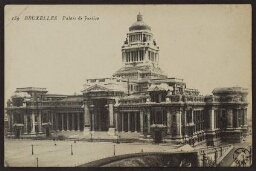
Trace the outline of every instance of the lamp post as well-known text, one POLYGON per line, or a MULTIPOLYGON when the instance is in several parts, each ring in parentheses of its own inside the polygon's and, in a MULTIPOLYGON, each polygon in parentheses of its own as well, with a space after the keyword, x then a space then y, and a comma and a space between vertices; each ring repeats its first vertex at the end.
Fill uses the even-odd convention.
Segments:
MULTIPOLYGON (((39 115, 39 111, 38 106, 39 98, 38 96, 36 101, 37 103, 37 115, 38 119, 37 117, 37 122, 38 124, 39 115)), ((39 133, 39 124, 36 131, 36 133, 39 133)), ((41 123, 40 122, 40 124, 41 124, 41 123)))
POLYGON ((119 144, 120 143, 119 138, 120 138, 119 133, 117 130, 117 139, 116 143, 119 144))
POLYGON ((71 145, 71 155, 73 155, 72 144, 71 145))
POLYGON ((114 157, 115 155, 115 143, 114 145, 114 157))
POLYGON ((58 123, 57 125, 58 120, 58 116, 56 111, 58 110, 56 109, 57 107, 55 102, 54 104, 54 113, 53 111, 55 119, 55 123, 51 123, 54 124, 54 129, 55 127, 54 132, 55 130, 55 134, 54 141, 56 139, 57 141, 57 130, 60 129, 56 126, 60 124, 58 123))
POLYGON ((252 146, 248 146, 249 150, 249 159, 251 165, 252 163, 252 146))
POLYGON ((207 165, 207 160, 208 162, 205 151, 203 151, 203 167, 206 167, 207 165))
POLYGON ((30 145, 32 146, 32 155, 34 155, 33 146, 34 145, 30 145))
POLYGON ((216 147, 215 149, 215 163, 217 166, 218 153, 218 151, 216 147))
POLYGON ((92 131, 90 131, 90 137, 91 135, 90 141, 92 142, 93 141, 92 136, 92 131))
POLYGON ((38 157, 36 158, 37 162, 37 168, 38 166, 38 157))

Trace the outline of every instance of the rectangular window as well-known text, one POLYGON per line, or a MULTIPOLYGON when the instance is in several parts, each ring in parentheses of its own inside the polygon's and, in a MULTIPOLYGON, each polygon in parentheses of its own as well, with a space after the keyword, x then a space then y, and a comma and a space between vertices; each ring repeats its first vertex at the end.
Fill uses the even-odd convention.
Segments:
POLYGON ((172 120, 172 121, 176 123, 176 115, 173 115, 172 120))
POLYGON ((233 127, 236 128, 237 126, 237 120, 236 122, 237 116, 236 117, 237 114, 237 110, 235 109, 233 109, 233 127))

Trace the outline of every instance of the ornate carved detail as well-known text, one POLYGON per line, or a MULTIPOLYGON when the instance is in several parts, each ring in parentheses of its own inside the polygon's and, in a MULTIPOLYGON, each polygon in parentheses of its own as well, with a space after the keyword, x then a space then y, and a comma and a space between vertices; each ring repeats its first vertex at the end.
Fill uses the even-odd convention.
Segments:
POLYGON ((95 84, 96 85, 94 85, 90 87, 83 91, 88 92, 102 91, 107 91, 109 90, 105 87, 95 84))

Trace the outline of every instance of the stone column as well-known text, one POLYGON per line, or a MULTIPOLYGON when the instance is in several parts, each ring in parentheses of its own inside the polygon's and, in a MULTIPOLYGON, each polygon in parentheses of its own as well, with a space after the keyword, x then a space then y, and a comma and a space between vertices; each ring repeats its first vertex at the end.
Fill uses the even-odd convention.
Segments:
POLYGON ((191 113, 192 119, 192 123, 194 123, 194 110, 192 108, 191 113))
POLYGON ((113 112, 114 114, 113 107, 113 101, 111 101, 113 100, 109 101, 109 125, 110 127, 114 127, 114 119, 113 112))
POLYGON ((41 111, 39 111, 38 116, 38 125, 39 133, 43 132, 42 131, 42 124, 41 115, 41 111))
POLYGON ((143 111, 140 111, 140 131, 143 135, 144 130, 143 129, 143 123, 144 125, 143 121, 144 123, 143 115, 143 111))
POLYGON ((135 119, 135 124, 134 122, 135 126, 135 132, 137 132, 137 112, 135 112, 135 117, 134 115, 135 119))
POLYGON ((119 131, 118 128, 118 114, 119 113, 115 112, 115 127, 117 131, 119 131))
POLYGON ((53 124, 54 126, 55 122, 54 124, 54 117, 52 112, 50 113, 51 117, 51 119, 52 131, 54 128, 53 124))
POLYGON ((204 111, 200 110, 200 131, 204 130, 203 129, 202 126, 203 116, 203 112, 204 111))
POLYGON ((194 124, 195 124, 194 128, 195 126, 195 132, 197 132, 197 111, 195 111, 197 110, 193 111, 193 118, 196 118, 194 124))
POLYGON ((148 134, 150 134, 150 110, 147 110, 147 122, 148 130, 148 134))
POLYGON ((169 108, 167 108, 167 133, 170 134, 171 134, 171 128, 172 120, 171 122, 172 117, 171 119, 171 113, 169 108))
POLYGON ((240 126, 240 120, 239 122, 240 112, 239 114, 240 110, 238 109, 236 109, 236 116, 237 128, 241 127, 240 126))
POLYGON ((130 132, 130 123, 131 125, 130 120, 130 112, 128 112, 128 132, 130 132))
POLYGON ((215 126, 215 122, 214 111, 213 109, 209 109, 208 113, 209 111, 209 126, 210 130, 214 130, 215 126))
POLYGON ((14 114, 12 112, 11 117, 11 132, 14 132, 14 114))
MULTIPOLYGON (((185 138, 187 135, 186 127, 187 123, 187 111, 185 108, 184 113, 184 123, 183 127, 184 131, 183 129, 184 133, 185 138)), ((183 135, 182 134, 182 136, 183 136, 183 135)))
POLYGON ((102 129, 102 124, 101 126, 102 120, 101 122, 102 117, 101 119, 101 114, 99 110, 97 110, 98 121, 99 125, 98 123, 99 131, 103 130, 102 129))
POLYGON ((59 117, 57 116, 59 116, 55 111, 55 123, 52 124, 56 124, 56 131, 59 131, 59 117))
POLYGON ((227 109, 227 128, 233 128, 233 113, 232 109, 227 109))
POLYGON ((94 112, 92 112, 91 117, 92 117, 91 120, 92 124, 91 122, 92 130, 93 132, 95 129, 95 125, 94 120, 95 122, 95 116, 94 112))
POLYGON ((79 113, 77 113, 77 131, 80 131, 80 120, 79 113))
POLYGON ((66 113, 66 121, 67 127, 67 131, 69 131, 69 115, 70 114, 66 113))
POLYGON ((27 114, 24 114, 24 133, 27 134, 27 114))
POLYGON ((243 117, 244 121, 244 126, 247 126, 247 109, 243 109, 243 115, 244 119, 243 117))
POLYGON ((176 122, 177 125, 177 129, 176 127, 177 131, 177 136, 180 137, 182 136, 181 129, 181 112, 179 108, 177 112, 176 110, 176 118, 177 124, 176 122))
POLYGON ((11 132, 12 130, 11 119, 12 121, 10 114, 8 114, 8 126, 9 130, 7 131, 11 132))
POLYGON ((88 101, 85 101, 84 104, 84 135, 90 134, 89 133, 90 129, 90 113, 88 105, 88 101))
POLYGON ((108 133, 110 136, 114 136, 115 134, 114 119, 114 115, 113 117, 114 113, 114 104, 113 106, 114 101, 113 99, 109 99, 108 102, 109 116, 109 128, 108 133))
POLYGON ((65 114, 61 113, 62 119, 62 125, 61 123, 62 127, 62 130, 60 131, 64 131, 64 115, 65 114))
POLYGON ((124 112, 121 113, 122 119, 122 133, 124 130, 124 112))
POLYGON ((32 121, 32 127, 31 134, 35 134, 35 115, 33 111, 31 116, 33 117, 31 117, 32 121))
POLYGON ((75 115, 76 114, 72 113, 72 131, 76 130, 75 129, 75 115))

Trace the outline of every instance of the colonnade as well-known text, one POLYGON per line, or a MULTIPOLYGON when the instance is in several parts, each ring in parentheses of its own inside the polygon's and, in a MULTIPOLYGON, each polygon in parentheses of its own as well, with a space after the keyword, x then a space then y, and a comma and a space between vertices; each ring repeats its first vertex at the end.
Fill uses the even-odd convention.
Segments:
POLYGON ((116 119, 117 121, 115 126, 116 126, 117 131, 124 132, 139 132, 143 131, 143 113, 138 111, 130 111, 124 112, 124 111, 117 114, 116 112, 116 119))
POLYGON ((228 109, 227 110, 227 128, 237 128, 247 126, 247 109, 245 108, 240 108, 234 109, 230 108, 228 109))
POLYGON ((245 126, 247 126, 247 109, 245 108, 228 108, 226 109, 210 109, 209 112, 209 126, 210 130, 214 130, 218 128, 220 128, 220 123, 219 123, 221 118, 226 118, 227 122, 226 128, 237 128, 245 126))
POLYGON ((55 122, 57 130, 60 131, 77 131, 81 130, 81 118, 80 113, 76 112, 72 113, 59 113, 57 114, 55 120, 56 118, 56 122, 55 122))
POLYGON ((128 62, 132 62, 136 61, 134 62, 140 61, 144 61, 144 55, 145 51, 143 50, 137 50, 135 51, 123 52, 123 63, 124 61, 128 62))

